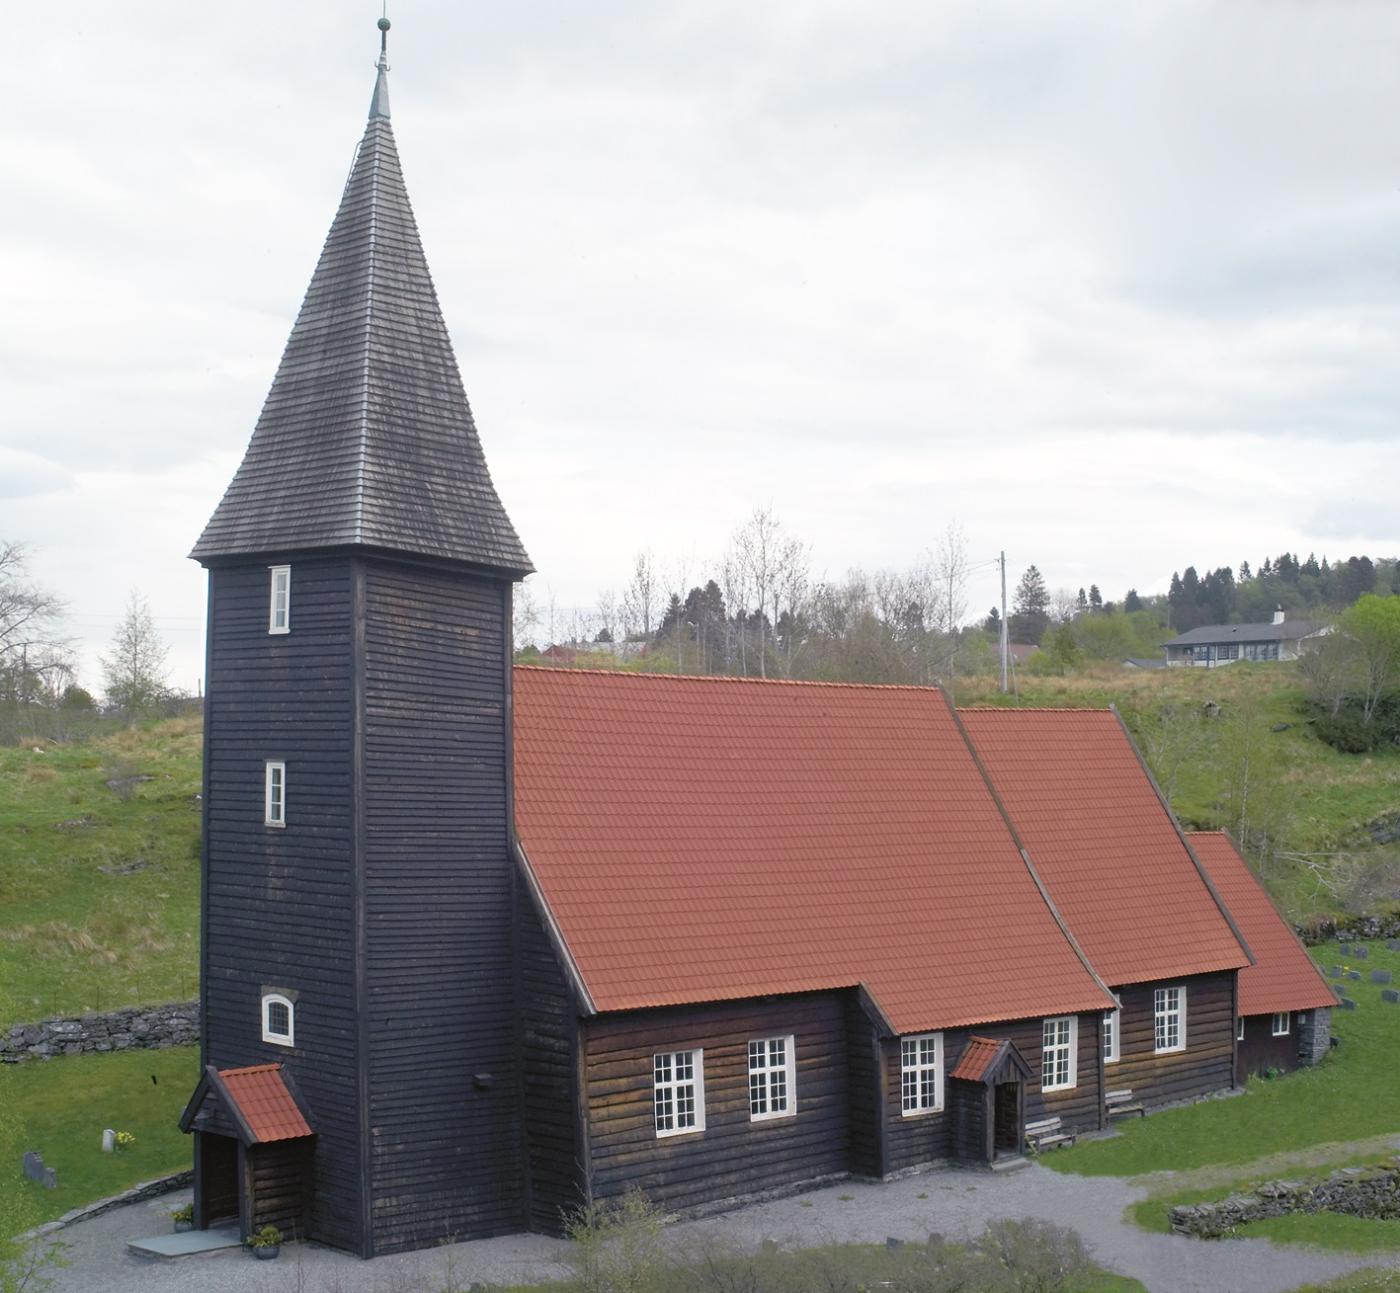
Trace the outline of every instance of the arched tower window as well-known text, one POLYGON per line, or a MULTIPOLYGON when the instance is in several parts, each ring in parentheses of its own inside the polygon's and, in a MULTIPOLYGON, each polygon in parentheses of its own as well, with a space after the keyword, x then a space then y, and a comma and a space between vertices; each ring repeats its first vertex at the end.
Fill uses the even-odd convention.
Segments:
POLYGON ((294 1046, 295 1005, 288 997, 278 993, 267 993, 262 996, 262 1038, 266 1042, 287 1046, 294 1046))

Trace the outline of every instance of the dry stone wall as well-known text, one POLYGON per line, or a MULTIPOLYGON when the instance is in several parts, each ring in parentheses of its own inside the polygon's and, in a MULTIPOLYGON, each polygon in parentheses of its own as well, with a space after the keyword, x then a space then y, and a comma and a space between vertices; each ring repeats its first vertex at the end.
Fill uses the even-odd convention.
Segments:
POLYGON ((1234 1195, 1220 1201, 1173 1207, 1170 1214, 1173 1231, 1200 1238, 1218 1238, 1234 1234, 1238 1228, 1251 1222, 1292 1213, 1334 1212, 1379 1220, 1400 1220, 1400 1159, 1372 1168, 1351 1168, 1339 1170, 1320 1183, 1275 1181, 1260 1186, 1250 1193, 1234 1195))
POLYGON ((154 1049, 198 1043, 199 1037, 199 1011, 197 1001, 145 1007, 131 1007, 100 1014, 50 1018, 34 1023, 18 1024, 0 1032, 0 1062, 14 1063, 60 1056, 137 1049, 154 1049))

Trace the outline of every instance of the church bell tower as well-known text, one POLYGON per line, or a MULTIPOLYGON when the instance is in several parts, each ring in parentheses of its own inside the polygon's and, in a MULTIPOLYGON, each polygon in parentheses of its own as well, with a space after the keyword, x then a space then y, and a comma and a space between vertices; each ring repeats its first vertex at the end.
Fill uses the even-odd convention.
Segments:
POLYGON ((182 1123, 195 1134, 197 1217, 204 1226, 235 1215, 247 1232, 265 1222, 364 1256, 524 1228, 511 911, 511 593, 531 563, 493 487, 406 192, 390 118, 385 20, 381 20, 381 50, 369 118, 323 250, 241 465, 190 555, 209 570, 201 976, 204 1075, 182 1123))

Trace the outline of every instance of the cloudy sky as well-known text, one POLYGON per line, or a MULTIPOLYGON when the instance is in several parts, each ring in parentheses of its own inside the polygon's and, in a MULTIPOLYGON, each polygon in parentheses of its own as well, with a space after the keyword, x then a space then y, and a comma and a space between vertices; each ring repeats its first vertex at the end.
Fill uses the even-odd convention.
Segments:
MULTIPOLYGON (((1054 586, 1163 591, 1174 566, 1232 564, 1282 550, 1400 552, 1400 4, 1326 0, 1053 4, 880 0, 524 0, 517 4, 391 0, 394 128, 430 262, 498 487, 537 566, 536 600, 589 607, 642 547, 699 571, 756 504, 811 542, 818 572, 905 565, 957 520, 979 561, 1005 547, 1013 577, 1034 560, 1054 586)), ((245 5, 71 0, 16 8, 6 16, 7 111, 0 123, 0 535, 30 544, 34 576, 67 599, 89 682, 129 589, 145 593, 171 646, 175 683, 193 689, 202 669, 203 572, 184 558, 241 457, 335 208, 372 91, 378 5, 354 0, 245 5)), ((972 604, 994 600, 993 571, 981 571, 972 604)))

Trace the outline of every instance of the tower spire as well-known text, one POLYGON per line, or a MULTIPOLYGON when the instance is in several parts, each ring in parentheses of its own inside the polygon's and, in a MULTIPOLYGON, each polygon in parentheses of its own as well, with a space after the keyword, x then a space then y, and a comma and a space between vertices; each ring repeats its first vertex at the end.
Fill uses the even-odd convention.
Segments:
POLYGON ((381 48, 377 66, 377 79, 368 115, 370 120, 390 118, 390 111, 387 80, 389 68, 387 61, 387 34, 392 25, 386 16, 382 16, 377 23, 381 37, 381 48))

